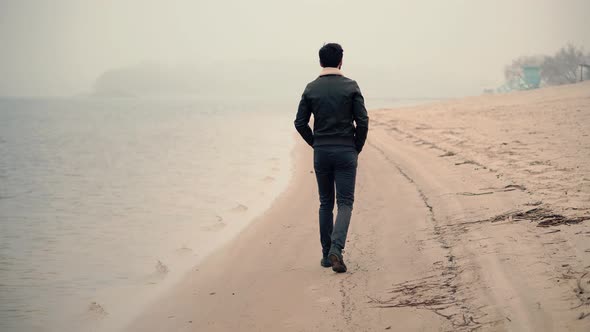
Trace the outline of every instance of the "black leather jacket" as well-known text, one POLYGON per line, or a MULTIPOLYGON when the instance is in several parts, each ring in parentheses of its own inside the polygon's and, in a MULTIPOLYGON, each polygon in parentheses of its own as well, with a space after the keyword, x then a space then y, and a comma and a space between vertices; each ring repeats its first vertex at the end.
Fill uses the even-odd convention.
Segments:
POLYGON ((364 104, 364 99, 358 85, 355 81, 338 74, 327 74, 319 77, 307 85, 300 101, 297 114, 294 123, 297 130, 310 146, 331 145, 353 145, 359 153, 362 149, 367 136, 369 119, 364 104), (314 117, 313 133, 308 123, 312 113, 314 117))

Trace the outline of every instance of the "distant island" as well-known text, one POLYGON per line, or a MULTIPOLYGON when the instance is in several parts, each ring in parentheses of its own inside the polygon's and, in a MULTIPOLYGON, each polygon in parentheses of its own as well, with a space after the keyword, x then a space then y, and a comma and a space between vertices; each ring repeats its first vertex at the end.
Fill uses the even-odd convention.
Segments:
POLYGON ((167 66, 156 64, 145 64, 108 70, 99 76, 94 83, 92 96, 101 97, 118 97, 125 98, 131 97, 192 96, 284 96, 300 94, 306 83, 314 78, 317 69, 311 65, 307 66, 303 65, 301 70, 295 70, 291 67, 258 62, 250 62, 245 65, 241 64, 231 64, 215 66, 167 66))
MULTIPOLYGON (((298 98, 308 82, 316 78, 320 70, 319 63, 295 63, 257 60, 251 61, 170 66, 153 63, 149 63, 111 69, 104 72, 95 81, 90 95, 96 97, 119 98, 148 97, 174 97, 178 96, 201 97, 218 96, 275 98, 280 97, 298 98)), ((433 72, 427 77, 423 77, 413 70, 396 70, 373 66, 350 65, 344 64, 343 72, 358 81, 366 98, 401 98, 406 99, 430 97, 454 97, 469 94, 479 94, 485 86, 490 86, 489 79, 481 79, 474 72, 473 76, 448 78, 446 73, 433 72)))

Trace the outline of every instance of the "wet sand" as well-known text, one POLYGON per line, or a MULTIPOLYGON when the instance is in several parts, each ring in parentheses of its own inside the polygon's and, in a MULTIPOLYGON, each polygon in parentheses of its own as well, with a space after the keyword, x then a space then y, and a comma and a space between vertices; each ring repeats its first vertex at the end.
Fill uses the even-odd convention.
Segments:
POLYGON ((355 206, 345 256, 350 272, 339 275, 318 265, 321 254, 317 222, 318 201, 310 148, 299 142, 295 150, 295 172, 290 186, 263 215, 258 218, 231 242, 193 269, 182 282, 149 307, 127 327, 128 331, 448 331, 589 331, 590 322, 590 219, 590 181, 590 83, 500 95, 476 97, 402 109, 370 111, 371 127, 366 148, 360 156, 355 206))

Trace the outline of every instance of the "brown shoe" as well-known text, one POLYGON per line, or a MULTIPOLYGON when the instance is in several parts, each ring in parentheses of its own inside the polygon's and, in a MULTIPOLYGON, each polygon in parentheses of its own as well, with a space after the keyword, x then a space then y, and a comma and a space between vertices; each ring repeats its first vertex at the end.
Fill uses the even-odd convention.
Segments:
POLYGON ((344 259, 339 258, 336 254, 331 254, 330 253, 329 258, 332 264, 332 270, 335 272, 339 273, 343 273, 347 271, 347 268, 343 260, 344 259))
POLYGON ((330 260, 327 256, 326 256, 321 259, 321 266, 327 268, 332 267, 332 264, 330 260))

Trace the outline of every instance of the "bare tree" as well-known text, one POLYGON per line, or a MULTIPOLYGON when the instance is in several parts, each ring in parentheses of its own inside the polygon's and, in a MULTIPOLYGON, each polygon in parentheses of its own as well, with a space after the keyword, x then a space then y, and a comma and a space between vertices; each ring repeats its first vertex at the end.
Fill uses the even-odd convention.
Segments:
POLYGON ((543 81, 550 85, 556 85, 574 83, 579 80, 579 66, 586 62, 586 57, 583 52, 583 49, 572 44, 568 44, 560 49, 553 57, 547 56, 541 66, 541 74, 543 81))
POLYGON ((570 43, 560 49, 552 56, 537 55, 533 56, 522 56, 513 60, 512 63, 504 68, 504 74, 506 82, 505 86, 509 89, 522 89, 523 67, 540 67, 541 71, 541 79, 542 85, 556 85, 574 83, 580 80, 582 74, 584 80, 590 80, 590 68, 586 67, 582 72, 580 69, 581 64, 590 65, 590 53, 584 54, 583 49, 570 43))
POLYGON ((589 80, 590 80, 590 52, 586 54, 585 59, 583 64, 584 66, 585 67, 581 69, 581 75, 583 75, 582 79, 586 81, 589 80))

